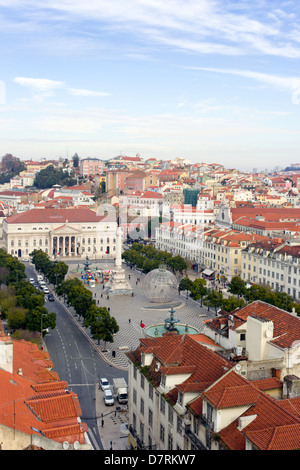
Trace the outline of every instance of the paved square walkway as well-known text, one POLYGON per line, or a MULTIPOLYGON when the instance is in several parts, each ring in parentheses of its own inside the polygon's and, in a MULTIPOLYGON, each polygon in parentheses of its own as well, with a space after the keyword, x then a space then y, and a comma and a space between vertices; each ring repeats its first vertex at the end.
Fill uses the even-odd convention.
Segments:
MULTIPOLYGON (((197 329, 199 333, 203 332, 203 321, 214 317, 215 313, 213 309, 208 310, 205 306, 201 307, 199 302, 194 301, 190 298, 186 298, 186 294, 178 295, 170 304, 160 305, 150 302, 144 293, 143 288, 143 279, 146 276, 136 269, 132 269, 123 263, 123 267, 126 273, 126 277, 130 282, 133 290, 134 296, 128 295, 108 295, 103 288, 103 284, 97 283, 95 288, 91 288, 86 285, 93 293, 96 301, 99 306, 104 306, 110 309, 110 314, 114 316, 119 326, 119 331, 114 337, 114 343, 106 343, 106 351, 102 351, 105 343, 101 342, 99 347, 104 358, 114 366, 119 367, 125 370, 128 368, 128 360, 125 352, 136 348, 139 343, 139 338, 145 337, 145 333, 148 327, 157 324, 163 324, 165 319, 170 317, 170 311, 172 304, 174 308, 174 317, 179 320, 179 324, 188 325, 197 329), (141 321, 145 326, 143 329, 140 325, 141 321)), ((72 264, 69 270, 69 277, 81 277, 81 272, 83 264, 78 265, 72 264)), ((91 264, 90 268, 92 271, 97 267, 99 269, 113 269, 114 263, 107 261, 105 263, 101 262, 91 264)))

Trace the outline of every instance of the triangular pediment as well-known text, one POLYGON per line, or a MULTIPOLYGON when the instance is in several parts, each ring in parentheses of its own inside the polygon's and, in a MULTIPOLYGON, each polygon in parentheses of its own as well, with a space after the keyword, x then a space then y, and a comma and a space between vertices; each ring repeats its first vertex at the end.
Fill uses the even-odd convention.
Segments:
POLYGON ((50 231, 50 234, 54 236, 65 235, 70 235, 68 236, 75 235, 80 235, 82 234, 81 230, 79 230, 69 226, 68 224, 64 224, 57 227, 56 227, 50 231))

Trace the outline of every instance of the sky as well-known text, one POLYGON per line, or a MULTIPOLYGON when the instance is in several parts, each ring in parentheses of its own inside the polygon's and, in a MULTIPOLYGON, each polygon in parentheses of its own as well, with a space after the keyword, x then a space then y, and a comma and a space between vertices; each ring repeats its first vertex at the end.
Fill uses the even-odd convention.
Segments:
POLYGON ((71 158, 76 152, 80 158, 94 157, 106 160, 121 155, 168 160, 182 157, 193 162, 220 163, 226 167, 243 170, 283 168, 299 161, 300 133, 300 2, 296 0, 164 0, 8 0, 0 0, 0 158, 8 152, 21 159, 46 159, 71 158))

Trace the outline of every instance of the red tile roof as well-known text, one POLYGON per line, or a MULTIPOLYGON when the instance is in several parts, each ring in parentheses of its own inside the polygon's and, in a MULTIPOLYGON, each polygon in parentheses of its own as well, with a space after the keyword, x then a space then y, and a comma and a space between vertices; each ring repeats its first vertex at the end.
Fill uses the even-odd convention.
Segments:
MULTIPOLYGON (((0 369, 0 424, 29 435, 35 434, 39 430, 41 434, 57 442, 63 442, 67 439, 70 444, 76 441, 82 444, 85 442, 84 433, 88 427, 83 423, 78 423, 81 411, 77 395, 67 390, 68 386, 67 382, 59 380, 58 374, 52 371, 52 363, 47 352, 39 350, 36 344, 24 341, 14 340, 12 344, 13 350, 13 373, 0 369)), ((12 339, 4 335, 3 328, 0 321, 0 341, 8 342, 12 339)))
MULTIPOLYGON (((234 330, 235 329, 247 321, 248 316, 257 316, 272 321, 274 325, 273 339, 269 341, 273 344, 283 349, 290 348, 295 342, 300 340, 300 318, 290 313, 264 302, 257 300, 246 306, 229 313, 233 318, 233 324, 230 328, 234 330)), ((221 320, 228 322, 228 314, 206 322, 206 325, 213 329, 219 329, 221 320)))
POLYGON ((65 223, 67 220, 69 223, 86 222, 92 222, 96 223, 102 220, 104 216, 99 216, 92 210, 85 208, 57 209, 50 208, 45 210, 35 209, 29 210, 6 218, 5 221, 9 224, 43 223, 65 223))

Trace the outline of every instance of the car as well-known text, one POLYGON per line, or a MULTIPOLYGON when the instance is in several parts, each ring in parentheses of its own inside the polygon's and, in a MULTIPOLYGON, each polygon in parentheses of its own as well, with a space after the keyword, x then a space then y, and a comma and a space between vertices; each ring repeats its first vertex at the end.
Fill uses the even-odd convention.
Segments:
POLYGON ((103 391, 106 390, 110 389, 110 385, 107 379, 105 378, 101 378, 100 381, 100 386, 103 391))
POLYGON ((49 294, 50 291, 49 291, 48 287, 43 287, 43 291, 45 294, 49 294))
POLYGON ((29 280, 30 284, 34 284, 35 282, 34 278, 30 278, 29 280))
POLYGON ((55 301, 55 299, 53 295, 54 294, 49 293, 48 296, 48 301, 55 301))
POLYGON ((107 406, 111 406, 114 405, 114 397, 112 393, 111 389, 107 389, 105 390, 104 391, 104 397, 103 397, 105 405, 107 406))

